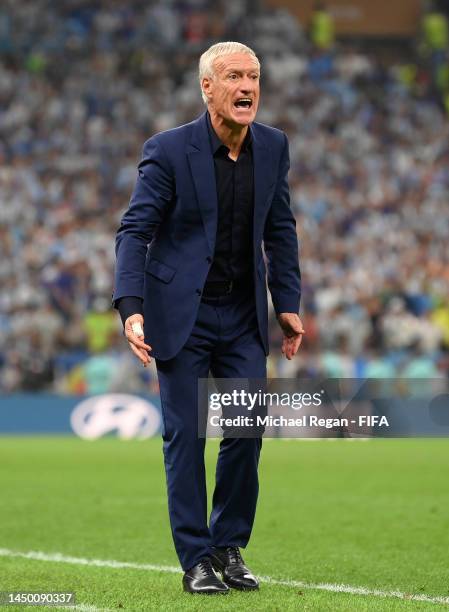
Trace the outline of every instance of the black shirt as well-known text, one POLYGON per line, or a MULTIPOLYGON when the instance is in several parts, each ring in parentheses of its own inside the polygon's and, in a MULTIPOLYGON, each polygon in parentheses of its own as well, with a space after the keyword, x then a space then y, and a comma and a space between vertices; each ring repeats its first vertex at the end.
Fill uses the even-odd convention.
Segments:
MULTIPOLYGON (((218 206, 216 242, 214 256, 206 282, 237 281, 252 283, 252 234, 254 207, 254 183, 251 133, 249 128, 241 148, 238 159, 234 161, 228 156, 229 150, 220 140, 212 126, 209 113, 206 113, 210 144, 214 162, 218 206)), ((130 315, 138 313, 143 314, 143 299, 133 296, 124 296, 116 302, 123 324, 130 315)))
POLYGON ((238 159, 234 161, 228 156, 229 150, 220 140, 214 130, 210 120, 209 113, 207 113, 207 121, 212 152, 214 160, 218 207, 217 232, 213 261, 206 282, 252 279, 252 232, 254 201, 253 159, 251 141, 251 134, 249 128, 241 148, 238 159))

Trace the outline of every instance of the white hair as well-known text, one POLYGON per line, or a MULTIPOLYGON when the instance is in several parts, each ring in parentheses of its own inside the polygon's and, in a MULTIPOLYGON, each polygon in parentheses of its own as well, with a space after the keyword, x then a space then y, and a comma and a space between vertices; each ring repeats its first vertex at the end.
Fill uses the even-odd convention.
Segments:
POLYGON ((215 60, 219 57, 236 53, 245 53, 254 57, 257 62, 260 71, 260 63, 254 51, 249 47, 241 43, 232 41, 227 41, 214 44, 201 55, 199 62, 199 78, 201 89, 202 98, 205 104, 207 104, 208 100, 202 89, 201 83, 204 77, 208 77, 212 78, 215 74, 214 65, 215 60))

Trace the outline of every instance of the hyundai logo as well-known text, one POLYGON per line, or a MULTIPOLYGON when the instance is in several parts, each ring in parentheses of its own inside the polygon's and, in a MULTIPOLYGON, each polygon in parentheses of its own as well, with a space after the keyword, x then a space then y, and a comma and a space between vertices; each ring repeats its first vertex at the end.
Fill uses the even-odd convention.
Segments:
POLYGON ((149 401, 134 395, 124 394, 104 394, 90 397, 77 405, 72 412, 70 418, 72 429, 79 437, 90 440, 94 440, 112 432, 117 432, 117 436, 121 439, 145 439, 153 436, 160 430, 161 420, 158 409, 149 401))

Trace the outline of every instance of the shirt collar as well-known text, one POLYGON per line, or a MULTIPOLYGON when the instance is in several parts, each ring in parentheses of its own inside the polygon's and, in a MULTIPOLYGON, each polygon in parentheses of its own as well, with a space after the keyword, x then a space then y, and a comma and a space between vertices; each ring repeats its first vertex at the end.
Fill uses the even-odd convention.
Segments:
MULTIPOLYGON (((214 156, 221 147, 225 147, 228 151, 229 150, 219 138, 214 129, 212 125, 209 113, 210 112, 206 112, 207 123, 209 135, 209 138, 211 146, 212 153, 214 156)), ((244 141, 242 145, 242 150, 246 150, 250 146, 251 142, 251 132, 250 128, 249 128, 245 137, 244 141)))

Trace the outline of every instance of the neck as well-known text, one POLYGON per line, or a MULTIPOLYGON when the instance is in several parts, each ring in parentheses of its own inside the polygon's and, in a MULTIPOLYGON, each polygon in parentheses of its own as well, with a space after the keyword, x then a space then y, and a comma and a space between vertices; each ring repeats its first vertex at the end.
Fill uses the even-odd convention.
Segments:
POLYGON ((241 125, 234 123, 228 122, 222 117, 215 112, 212 108, 208 108, 212 126, 220 140, 225 146, 229 148, 231 155, 239 153, 242 145, 248 130, 248 125, 241 125))

